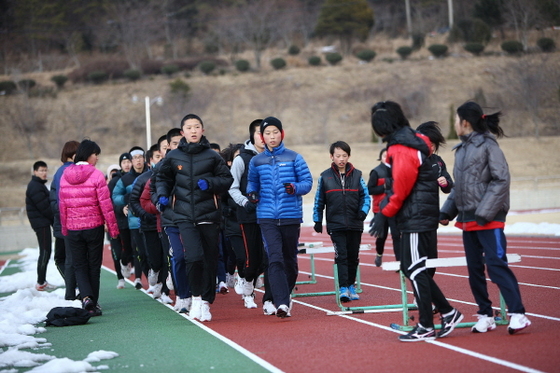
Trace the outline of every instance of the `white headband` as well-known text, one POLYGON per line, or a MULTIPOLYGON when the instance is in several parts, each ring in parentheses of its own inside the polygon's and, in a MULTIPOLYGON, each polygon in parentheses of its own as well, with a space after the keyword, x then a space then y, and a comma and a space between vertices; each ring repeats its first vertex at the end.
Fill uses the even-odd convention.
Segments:
POLYGON ((144 156, 144 152, 141 150, 134 150, 130 152, 130 155, 133 157, 137 155, 141 155, 144 156))

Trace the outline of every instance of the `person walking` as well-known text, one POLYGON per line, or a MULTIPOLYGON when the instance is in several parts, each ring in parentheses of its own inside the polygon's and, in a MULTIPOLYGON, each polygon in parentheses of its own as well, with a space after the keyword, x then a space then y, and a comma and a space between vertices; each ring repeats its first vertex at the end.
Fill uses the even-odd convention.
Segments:
POLYGON ((103 173, 95 168, 101 151, 98 145, 90 140, 83 140, 76 151, 75 164, 68 167, 64 172, 60 181, 59 202, 61 228, 71 252, 73 265, 82 301, 82 307, 94 316, 100 316, 102 312, 99 303, 100 277, 102 260, 104 236, 104 224, 107 224, 108 231, 111 237, 117 237, 119 233, 118 227, 111 200, 111 196, 103 173))
POLYGON ((334 246, 335 252, 335 262, 337 267, 340 298, 340 302, 348 302, 354 300, 360 300, 354 285, 359 263, 359 252, 364 223, 370 208, 371 200, 367 192, 367 186, 362 177, 362 172, 354 167, 349 161, 351 154, 351 147, 345 141, 337 141, 331 145, 329 150, 332 163, 330 168, 321 173, 314 202, 313 216, 315 232, 322 233, 323 212, 326 208, 326 227, 334 246))
POLYGON ((188 281, 192 294, 192 301, 189 316, 200 321, 211 321, 210 305, 215 300, 216 290, 216 279, 219 251, 219 234, 221 219, 221 211, 218 196, 228 190, 233 180, 228 168, 219 153, 210 149, 210 144, 204 135, 204 126, 201 118, 194 114, 188 114, 181 120, 181 125, 183 137, 178 148, 167 154, 156 176, 156 188, 160 210, 171 203, 174 213, 174 221, 179 229, 185 250, 185 257, 188 281))
POLYGON ((408 334, 399 336, 399 341, 410 342, 431 340, 449 335, 463 318, 462 314, 451 306, 426 268, 426 260, 433 247, 437 247, 437 230, 439 222, 439 194, 437 180, 437 173, 429 159, 431 152, 429 139, 411 128, 399 104, 391 101, 383 101, 374 105, 371 110, 372 130, 387 143, 387 158, 392 170, 392 180, 388 181, 392 187, 385 200, 380 203, 380 213, 375 216, 375 221, 369 233, 376 237, 382 234, 386 217, 395 216, 401 232, 401 269, 412 285, 419 312, 419 322, 408 334), (436 333, 433 321, 432 302, 441 314, 441 329, 436 333))
POLYGON ((291 316, 291 309, 292 303, 290 297, 296 282, 298 274, 298 267, 297 256, 301 222, 303 215, 302 196, 308 193, 312 189, 313 179, 306 162, 301 155, 292 150, 286 148, 283 143, 284 133, 281 121, 275 117, 267 117, 262 121, 260 128, 262 139, 266 146, 264 151, 251 159, 249 167, 247 193, 249 203, 257 203, 257 221, 260 226, 265 249, 268 257, 268 277, 277 316, 283 318, 291 316))
POLYGON ((440 220, 443 225, 447 225, 449 221, 457 217, 456 227, 463 231, 463 243, 466 256, 470 287, 479 309, 477 313, 478 321, 472 328, 473 333, 482 333, 493 330, 497 327, 493 315, 492 304, 489 298, 485 273, 485 268, 492 282, 496 283, 507 305, 510 318, 508 329, 509 334, 513 334, 531 325, 530 320, 526 317, 517 279, 508 264, 506 255, 507 241, 504 232, 505 220, 510 207, 510 175, 507 161, 495 138, 504 136, 503 128, 499 126, 501 111, 486 115, 478 103, 470 101, 460 106, 456 111, 455 130, 461 141, 455 148, 454 178, 455 186, 441 209, 440 220))

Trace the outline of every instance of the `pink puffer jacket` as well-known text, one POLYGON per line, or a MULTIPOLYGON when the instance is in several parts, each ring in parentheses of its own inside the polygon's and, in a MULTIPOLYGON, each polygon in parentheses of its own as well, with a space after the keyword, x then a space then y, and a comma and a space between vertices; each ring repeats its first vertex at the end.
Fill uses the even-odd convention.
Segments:
POLYGON ((107 222, 109 233, 112 238, 118 236, 119 232, 109 190, 105 181, 103 173, 91 165, 79 163, 70 166, 65 169, 60 182, 59 191, 59 197, 60 217, 62 228, 62 234, 66 236, 69 230, 77 231, 95 228, 100 226, 107 222))

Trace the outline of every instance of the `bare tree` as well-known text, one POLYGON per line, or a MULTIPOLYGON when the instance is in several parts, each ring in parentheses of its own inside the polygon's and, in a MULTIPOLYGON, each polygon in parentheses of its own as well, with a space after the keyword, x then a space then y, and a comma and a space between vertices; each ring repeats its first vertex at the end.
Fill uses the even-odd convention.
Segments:
POLYGON ((538 8, 535 4, 534 0, 505 0, 504 5, 506 12, 506 17, 513 26, 516 32, 518 41, 519 39, 526 50, 528 46, 528 35, 530 30, 537 25, 540 18, 540 14, 538 8))

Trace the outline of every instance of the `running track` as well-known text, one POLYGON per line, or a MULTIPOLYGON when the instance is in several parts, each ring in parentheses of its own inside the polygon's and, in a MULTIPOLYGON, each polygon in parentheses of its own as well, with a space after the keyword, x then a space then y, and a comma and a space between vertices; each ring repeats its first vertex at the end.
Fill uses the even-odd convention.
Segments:
MULTIPOLYGON (((499 326, 495 331, 476 335, 466 328, 456 329, 450 336, 431 342, 403 343, 397 340, 399 332, 390 328, 390 323, 402 323, 402 314, 397 312, 372 313, 337 316, 327 316, 327 311, 339 311, 333 296, 295 297, 291 318, 281 319, 271 316, 264 316, 261 309, 244 309, 242 300, 232 289, 228 295, 218 295, 211 309, 213 317, 212 321, 203 325, 231 343, 239 345, 247 354, 267 363, 266 367, 273 371, 298 372, 338 372, 342 371, 363 372, 467 372, 560 372, 560 356, 557 339, 560 334, 560 237, 509 236, 508 241, 508 252, 522 255, 522 262, 510 265, 518 279, 528 316, 533 323, 529 328, 515 335, 509 335, 506 326, 499 326)), ((350 307, 395 304, 400 302, 399 276, 395 273, 373 266, 375 252, 371 250, 361 252, 361 277, 363 292, 359 301, 351 302, 350 307)), ((464 322, 476 321, 474 315, 477 310, 470 292, 465 267, 438 269, 435 279, 452 304, 465 315, 464 322)), ((298 285, 298 292, 333 291, 333 254, 315 255, 316 272, 319 282, 314 285, 298 285)), ((460 235, 440 235, 439 240, 439 257, 464 256, 460 235)), ((301 242, 323 241, 326 245, 331 244, 327 234, 314 234, 311 228, 306 227, 302 229, 301 242)), ((310 261, 308 255, 299 255, 300 281, 307 280, 310 272, 310 261)), ((489 284, 490 298, 499 306, 497 286, 489 284)), ((388 239, 384 260, 394 260, 391 243, 388 239)), ((373 244, 373 239, 367 234, 363 234, 363 243, 373 244)), ((104 264, 112 268, 110 257, 106 251, 104 264)), ((262 295, 257 293, 257 302, 260 307, 262 295)), ((417 319, 417 312, 410 313, 417 319)))

